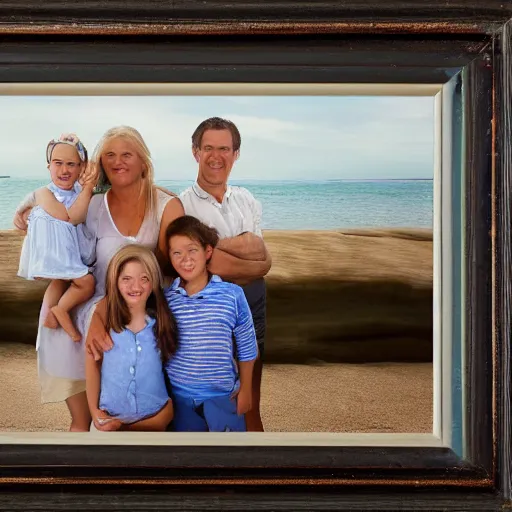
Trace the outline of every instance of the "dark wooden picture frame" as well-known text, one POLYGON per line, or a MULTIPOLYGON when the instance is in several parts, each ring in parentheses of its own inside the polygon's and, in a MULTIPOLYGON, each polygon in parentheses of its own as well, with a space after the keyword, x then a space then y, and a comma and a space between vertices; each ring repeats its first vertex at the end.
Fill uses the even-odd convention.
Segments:
POLYGON ((458 75, 461 87, 463 145, 465 154, 466 307, 467 456, 462 460, 449 448, 364 447, 138 446, 36 445, 0 445, 0 509, 103 510, 405 510, 495 510, 509 503, 511 491, 510 402, 511 255, 512 117, 512 3, 495 1, 442 2, 432 0, 317 2, 302 0, 275 2, 174 1, 140 0, 87 2, 54 0, 43 3, 10 1, 0 4, 0 82, 124 82, 445 83, 458 75))

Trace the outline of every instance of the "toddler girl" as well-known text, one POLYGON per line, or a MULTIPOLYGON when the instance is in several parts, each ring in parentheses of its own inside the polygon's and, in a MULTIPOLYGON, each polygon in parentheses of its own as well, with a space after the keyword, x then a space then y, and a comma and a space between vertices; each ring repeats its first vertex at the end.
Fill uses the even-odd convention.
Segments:
POLYGON ((76 226, 85 221, 88 207, 96 181, 96 172, 91 168, 84 173, 88 160, 86 148, 75 134, 63 134, 59 139, 50 141, 45 152, 52 183, 34 192, 34 206, 28 218, 28 231, 22 247, 18 275, 27 279, 50 279, 51 283, 46 290, 45 299, 51 307, 43 325, 50 328, 56 328, 60 325, 76 343, 81 341, 81 335, 74 325, 69 313, 71 309, 89 299, 94 293, 95 281, 87 266, 81 260, 76 226), (77 182, 82 173, 82 186, 77 182))

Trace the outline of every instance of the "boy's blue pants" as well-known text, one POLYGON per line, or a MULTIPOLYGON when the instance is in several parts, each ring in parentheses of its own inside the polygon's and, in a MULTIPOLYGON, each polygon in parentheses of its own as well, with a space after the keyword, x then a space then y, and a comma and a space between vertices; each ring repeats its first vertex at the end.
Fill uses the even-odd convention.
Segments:
POLYGON ((174 416, 170 430, 178 432, 246 432, 245 415, 237 415, 237 405, 236 397, 232 399, 230 395, 226 395, 204 399, 196 399, 189 397, 181 396, 173 393, 172 396, 174 411, 174 416))

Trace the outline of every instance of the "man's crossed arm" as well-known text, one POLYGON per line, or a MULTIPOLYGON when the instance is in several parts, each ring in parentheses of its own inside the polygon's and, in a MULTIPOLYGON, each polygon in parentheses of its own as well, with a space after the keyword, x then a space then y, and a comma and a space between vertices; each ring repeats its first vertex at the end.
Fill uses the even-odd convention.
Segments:
POLYGON ((262 238, 250 232, 247 232, 240 235, 219 241, 213 253, 209 266, 210 272, 219 275, 222 279, 240 284, 246 284, 256 279, 263 277, 269 272, 272 262, 271 257, 262 238))

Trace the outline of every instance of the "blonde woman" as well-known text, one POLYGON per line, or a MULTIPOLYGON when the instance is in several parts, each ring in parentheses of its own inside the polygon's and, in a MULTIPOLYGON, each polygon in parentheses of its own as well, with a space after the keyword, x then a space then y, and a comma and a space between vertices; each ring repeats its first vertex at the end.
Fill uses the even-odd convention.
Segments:
POLYGON ((102 431, 134 430, 139 431, 164 431, 173 418, 173 405, 167 390, 162 366, 176 350, 176 325, 162 290, 162 276, 156 258, 150 249, 136 244, 130 244, 120 249, 112 258, 107 270, 106 285, 106 327, 113 342, 113 348, 103 353, 101 361, 96 361, 92 354, 86 353, 86 387, 87 397, 95 428, 102 431))
MULTIPOLYGON (((97 317, 105 324, 106 320, 104 302, 96 308, 105 294, 106 271, 111 258, 123 246, 133 243, 143 245, 156 252, 159 261, 164 261, 166 243, 165 234, 167 226, 175 219, 183 215, 183 208, 179 199, 158 189, 153 182, 153 168, 149 150, 140 134, 134 128, 123 126, 108 130, 97 145, 92 160, 98 166, 100 185, 107 191, 94 195, 90 203, 85 223, 78 232, 83 261, 92 267, 96 283, 94 296, 87 302, 77 308, 74 313, 75 324, 82 335, 82 343, 70 343, 68 335, 61 329, 54 330, 44 327, 43 322, 47 315, 48 305, 44 301, 41 310, 37 340, 39 377, 43 403, 66 401, 71 417, 70 431, 90 431, 91 417, 86 396, 85 373, 85 347, 93 313, 98 309, 97 317)), ((26 212, 15 217, 15 225, 20 228, 24 227, 26 212)), ((101 354, 92 348, 97 361, 101 354)))

